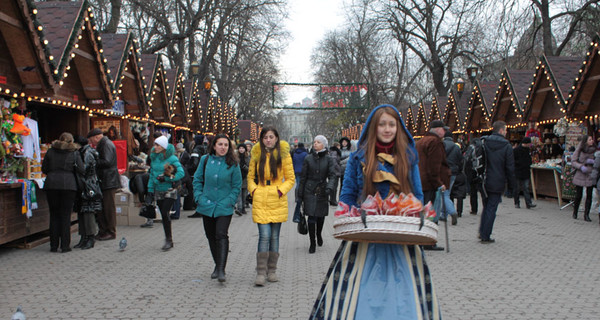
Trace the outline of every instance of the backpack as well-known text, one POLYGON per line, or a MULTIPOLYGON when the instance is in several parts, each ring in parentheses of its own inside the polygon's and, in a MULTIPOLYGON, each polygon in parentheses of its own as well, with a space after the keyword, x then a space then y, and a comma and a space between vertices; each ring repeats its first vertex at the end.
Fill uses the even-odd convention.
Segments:
POLYGON ((486 155, 484 143, 484 139, 476 139, 473 144, 469 146, 465 154, 465 172, 468 177, 470 177, 471 181, 477 183, 482 183, 484 180, 486 172, 486 155))

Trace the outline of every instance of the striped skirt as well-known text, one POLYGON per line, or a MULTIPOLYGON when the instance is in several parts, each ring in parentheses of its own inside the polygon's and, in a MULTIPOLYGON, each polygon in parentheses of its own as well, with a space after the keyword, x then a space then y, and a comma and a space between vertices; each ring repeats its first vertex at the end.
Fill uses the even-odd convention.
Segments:
POLYGON ((442 318, 436 295, 424 254, 419 246, 411 245, 400 245, 342 241, 340 246, 332 262, 312 311, 310 319, 412 319, 436 320, 442 318))

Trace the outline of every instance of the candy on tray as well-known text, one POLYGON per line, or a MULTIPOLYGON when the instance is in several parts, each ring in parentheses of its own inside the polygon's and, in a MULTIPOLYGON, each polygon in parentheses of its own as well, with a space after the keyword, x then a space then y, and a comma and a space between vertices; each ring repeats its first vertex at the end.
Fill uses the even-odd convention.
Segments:
POLYGON ((334 216, 337 217, 343 217, 348 216, 349 212, 350 214, 350 209, 348 205, 340 201, 334 213, 334 216))

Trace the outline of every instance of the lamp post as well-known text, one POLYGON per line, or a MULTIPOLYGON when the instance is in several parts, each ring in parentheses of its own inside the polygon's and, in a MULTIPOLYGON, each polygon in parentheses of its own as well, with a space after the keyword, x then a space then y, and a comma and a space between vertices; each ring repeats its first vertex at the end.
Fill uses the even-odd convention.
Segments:
POLYGON ((190 65, 190 72, 192 76, 194 79, 198 77, 200 71, 200 67, 198 62, 196 61, 192 61, 190 65))

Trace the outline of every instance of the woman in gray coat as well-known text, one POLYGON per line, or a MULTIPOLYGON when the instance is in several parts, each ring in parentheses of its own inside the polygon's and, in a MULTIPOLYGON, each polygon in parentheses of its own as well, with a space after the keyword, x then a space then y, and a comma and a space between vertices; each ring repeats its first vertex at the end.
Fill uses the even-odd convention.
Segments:
POLYGON ((594 154, 596 150, 592 136, 583 135, 580 143, 573 155, 572 160, 572 165, 576 170, 573 180, 573 183, 576 187, 576 193, 573 205, 573 218, 577 220, 577 216, 583 192, 583 188, 586 187, 586 199, 584 215, 584 221, 591 221, 589 214, 591 207, 593 188, 596 183, 595 179, 592 177, 592 173, 594 162, 594 154))
POLYGON ((316 242, 321 247, 323 243, 322 232, 325 218, 328 214, 329 207, 328 203, 328 199, 335 182, 336 176, 334 160, 329 157, 327 149, 328 143, 326 137, 319 135, 314 138, 312 153, 305 158, 303 163, 298 190, 298 197, 303 203, 304 212, 308 217, 308 224, 310 244, 309 253, 314 253, 316 250, 316 242))

